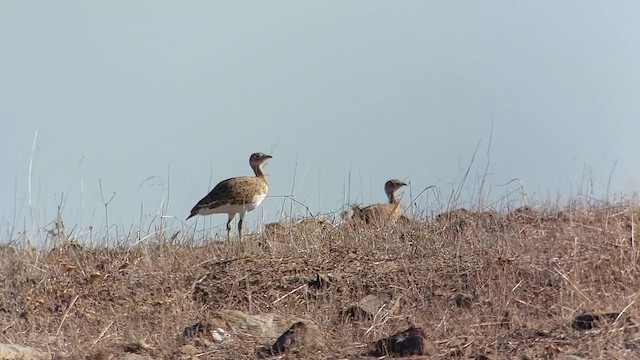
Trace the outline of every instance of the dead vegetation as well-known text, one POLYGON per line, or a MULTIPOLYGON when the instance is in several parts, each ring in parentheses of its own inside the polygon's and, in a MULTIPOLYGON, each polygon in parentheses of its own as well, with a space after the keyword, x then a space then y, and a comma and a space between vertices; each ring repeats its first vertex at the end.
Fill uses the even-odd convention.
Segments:
POLYGON ((637 209, 631 206, 601 206, 558 211, 523 208, 505 214, 457 210, 438 216, 432 221, 414 219, 383 228, 332 227, 322 222, 272 227, 276 230, 246 237, 243 241, 212 242, 196 247, 188 237, 157 238, 150 243, 104 248, 86 247, 65 239, 51 249, 37 250, 8 246, 0 247, 0 342, 32 346, 57 359, 109 359, 113 358, 192 359, 268 358, 289 353, 291 358, 353 358, 423 354, 424 358, 529 359, 554 359, 566 354, 587 358, 634 359, 640 358, 640 270, 637 209))

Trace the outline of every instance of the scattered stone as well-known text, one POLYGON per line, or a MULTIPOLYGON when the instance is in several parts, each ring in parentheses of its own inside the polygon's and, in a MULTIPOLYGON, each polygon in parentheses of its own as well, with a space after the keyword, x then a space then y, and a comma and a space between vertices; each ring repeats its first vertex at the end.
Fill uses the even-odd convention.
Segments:
POLYGON ((250 315, 238 310, 221 310, 213 314, 200 328, 204 328, 209 335, 207 338, 212 339, 217 343, 239 340, 253 342, 264 346, 271 347, 278 338, 294 324, 299 323, 304 323, 307 329, 317 334, 317 338, 320 339, 320 331, 316 324, 309 320, 299 318, 294 316, 269 313, 250 315))
POLYGON ((500 323, 500 327, 504 328, 508 328, 507 329, 511 327, 511 316, 509 311, 507 309, 505 312, 504 310, 503 316, 500 323))
POLYGON ((597 323, 599 320, 599 316, 592 314, 582 314, 575 316, 572 322, 572 328, 579 330, 589 330, 597 327, 596 321, 597 323))
POLYGON ((587 360, 587 359, 574 355, 568 355, 562 354, 555 358, 555 360, 587 360))
POLYGON ((123 360, 154 360, 150 357, 138 354, 132 353, 127 353, 120 358, 123 360))
POLYGON ((463 347, 467 342, 468 344, 468 339, 465 337, 457 337, 448 341, 447 343, 450 348, 459 348, 463 347))
POLYGON ((318 328, 311 326, 304 322, 296 322, 279 337, 271 347, 260 349, 259 354, 263 356, 273 356, 288 353, 295 352, 298 356, 305 357, 303 351, 307 352, 322 346, 321 336, 318 328))
POLYGON ((185 344, 187 345, 183 345, 180 349, 180 352, 185 355, 193 356, 201 352, 200 351, 197 347, 189 344, 185 344))
POLYGON ((210 335, 213 327, 210 323, 201 321, 193 325, 189 326, 184 329, 182 334, 184 338, 193 338, 205 335, 206 336, 210 335))
POLYGON ((369 352, 369 356, 374 356, 378 357, 383 356, 390 356, 395 357, 399 356, 420 355, 433 355, 436 353, 433 345, 426 337, 424 332, 421 328, 411 327, 406 330, 397 333, 387 338, 376 341, 373 345, 373 349, 369 352))
POLYGON ((148 344, 144 342, 140 341, 130 343, 126 344, 123 346, 123 350, 128 353, 143 354, 150 354, 153 352, 154 348, 148 344))
POLYGON ((211 296, 209 292, 203 287, 199 284, 194 287, 192 294, 192 300, 202 304, 208 304, 211 298, 211 296))
POLYGON ((456 358, 469 358, 467 357, 473 358, 470 353, 471 349, 467 346, 474 341, 466 337, 456 337, 451 339, 446 342, 449 349, 448 349, 447 353, 447 357, 456 358))
POLYGON ((481 353, 474 355, 473 358, 475 360, 494 360, 495 358, 485 354, 481 353))
POLYGON ((320 290, 324 290, 330 288, 331 284, 331 282, 328 276, 322 275, 318 273, 315 278, 315 279, 308 282, 308 287, 311 288, 320 290))
POLYGON ((617 311, 612 313, 597 314, 595 313, 583 313, 574 317, 572 321, 572 327, 577 330, 590 330, 599 327, 602 322, 607 322, 612 323, 621 315, 617 311))
POLYGON ((471 295, 463 293, 456 293, 453 298, 455 303, 458 308, 471 308, 471 307, 473 303, 473 298, 471 295))
POLYGON ((467 356, 468 349, 459 347, 457 347, 449 350, 447 354, 447 357, 454 358, 466 358, 467 356))
POLYGON ((231 335, 228 332, 221 328, 217 328, 211 332, 213 340, 217 343, 221 343, 225 342, 230 339, 231 335))
POLYGON ((200 337, 201 338, 197 338, 193 341, 193 345, 197 347, 197 348, 204 349, 211 347, 214 343, 215 342, 211 340, 206 338, 200 337))
POLYGON ((193 325, 187 326, 183 331, 180 343, 184 345, 188 345, 196 347, 196 348, 205 349, 209 348, 215 344, 220 344, 231 340, 231 336, 229 332, 220 327, 213 326, 211 322, 205 321, 201 321, 193 325))
POLYGON ((16 344, 0 344, 0 359, 4 360, 33 359, 43 359, 47 357, 46 353, 34 348, 16 344))
POLYGON ((544 282, 544 286, 553 288, 557 288, 556 289, 560 287, 562 283, 559 277, 551 277, 553 278, 549 278, 544 282))
POLYGON ((344 318, 350 318, 356 320, 360 320, 365 319, 370 320, 374 318, 381 308, 383 308, 390 300, 390 296, 384 293, 384 300, 382 296, 372 295, 367 295, 359 301, 349 306, 341 311, 341 316, 344 318))

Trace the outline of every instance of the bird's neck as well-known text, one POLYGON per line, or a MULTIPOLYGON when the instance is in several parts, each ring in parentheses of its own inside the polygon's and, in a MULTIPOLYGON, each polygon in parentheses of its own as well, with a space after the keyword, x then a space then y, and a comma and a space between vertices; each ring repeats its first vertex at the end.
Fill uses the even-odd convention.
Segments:
POLYGON ((395 195, 394 191, 388 191, 387 194, 389 201, 390 204, 394 204, 398 202, 398 200, 395 195))
POLYGON ((255 176, 259 178, 266 183, 267 183, 266 175, 265 174, 262 168, 262 164, 257 165, 253 166, 252 167, 252 168, 255 174, 255 176))

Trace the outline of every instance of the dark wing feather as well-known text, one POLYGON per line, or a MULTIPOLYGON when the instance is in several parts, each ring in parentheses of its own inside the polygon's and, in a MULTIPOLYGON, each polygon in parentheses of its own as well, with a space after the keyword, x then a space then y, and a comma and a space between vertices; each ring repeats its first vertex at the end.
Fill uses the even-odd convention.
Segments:
POLYGON ((219 183, 204 197, 195 205, 191 211, 192 215, 199 210, 203 208, 213 208, 225 204, 222 202, 228 196, 224 195, 229 192, 230 184, 230 178, 219 183))
POLYGON ((224 180, 219 183, 203 198, 195 205, 191 211, 191 213, 187 219, 196 215, 200 209, 207 208, 213 209, 225 205, 237 205, 246 204, 252 201, 252 195, 244 191, 248 185, 249 186, 256 182, 254 177, 237 177, 224 180))

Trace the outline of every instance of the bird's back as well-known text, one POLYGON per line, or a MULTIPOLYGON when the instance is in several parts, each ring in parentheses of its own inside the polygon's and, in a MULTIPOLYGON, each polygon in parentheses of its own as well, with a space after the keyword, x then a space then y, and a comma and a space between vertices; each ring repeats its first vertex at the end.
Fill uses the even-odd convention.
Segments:
POLYGON ((237 177, 224 180, 219 183, 203 198, 197 203, 191 211, 190 217, 195 215, 205 210, 214 210, 221 207, 230 205, 233 206, 244 206, 254 204, 253 208, 257 207, 267 193, 268 187, 265 181, 259 177, 247 176, 237 177))
POLYGON ((381 225, 395 222, 402 214, 402 210, 399 203, 391 203, 389 204, 380 204, 370 205, 364 208, 354 207, 354 219, 363 221, 368 224, 372 223, 377 225, 381 225))

